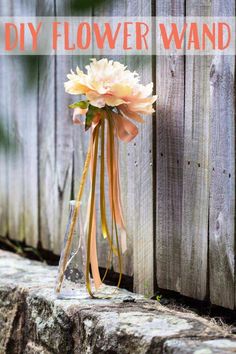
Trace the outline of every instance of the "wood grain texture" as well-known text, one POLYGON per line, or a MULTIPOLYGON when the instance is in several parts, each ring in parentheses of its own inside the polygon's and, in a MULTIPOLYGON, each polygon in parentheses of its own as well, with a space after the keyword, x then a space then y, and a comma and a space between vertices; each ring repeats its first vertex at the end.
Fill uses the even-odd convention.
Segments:
MULTIPOLYGON (((212 136, 210 149, 211 169, 210 202, 210 211, 209 218, 210 222, 209 231, 209 255, 210 297, 211 302, 218 305, 233 309, 235 305, 234 289, 236 281, 235 272, 235 92, 235 57, 231 56, 217 56, 213 58, 210 75, 211 91, 211 136, 212 136)), ((223 3, 217 1, 213 1, 212 6, 212 15, 217 16, 233 16, 235 13, 235 1, 228 0, 223 3)))
MULTIPOLYGON (((0 177, 0 236, 5 237, 9 234, 8 215, 9 206, 8 201, 8 185, 9 177, 8 179, 9 163, 7 153, 9 147, 6 147, 0 151, 0 166, 1 170, 0 177)), ((0 118, 2 126, 4 127, 7 138, 9 138, 9 125, 8 102, 8 90, 10 86, 8 82, 7 88, 4 81, 6 74, 10 68, 9 59, 6 57, 1 56, 0 61, 0 83, 1 87, 0 104, 0 118)), ((0 12, 2 16, 9 15, 10 8, 9 6, 9 2, 3 1, 0 4, 0 12)))
MULTIPOLYGON (((154 291, 154 240, 153 236, 154 232, 153 227, 153 148, 152 138, 153 130, 152 115, 144 116, 145 123, 139 127, 139 135, 127 148, 127 161, 128 165, 127 172, 127 185, 128 191, 126 205, 126 219, 129 232, 129 224, 132 221, 131 227, 133 239, 133 264, 134 286, 135 291, 139 292, 148 296, 152 295, 154 291), (130 202, 132 199, 132 205, 130 202)), ((151 58, 139 58, 129 63, 133 70, 137 70, 140 74, 142 82, 146 84, 152 81, 152 74, 151 70, 152 62, 151 58)), ((147 10, 149 5, 146 2, 147 10)))
MULTIPOLYGON (((26 244, 36 248, 38 244, 38 209, 39 205, 38 200, 38 131, 37 116, 38 112, 37 99, 38 62, 38 58, 34 58, 33 66, 30 72, 30 76, 25 74, 23 92, 25 92, 24 97, 24 104, 22 116, 17 119, 22 119, 22 126, 24 133, 24 168, 23 173, 24 183, 23 187, 24 193, 24 237, 26 244)), ((24 58, 20 59, 24 61, 24 58)))
MULTIPOLYGON (((181 263, 181 293, 199 299, 204 299, 207 294, 208 230, 209 185, 209 141, 210 114, 209 91, 210 58, 206 56, 187 56, 185 72, 186 77, 185 84, 185 110, 184 143, 183 190, 182 222, 181 263)), ((205 16, 210 15, 210 1, 190 1, 186 2, 186 16, 205 16)))
MULTIPOLYGON (((29 76, 25 70, 25 60, 21 57, 10 57, 2 59, 5 61, 5 75, 9 78, 5 80, 4 91, 6 92, 5 103, 5 115, 8 122, 8 128, 11 135, 17 146, 17 154, 8 157, 8 170, 7 174, 8 182, 8 234, 15 240, 26 241, 28 245, 36 246, 38 241, 38 219, 37 215, 38 201, 37 159, 37 90, 33 87, 29 87, 29 82, 34 81, 37 74, 37 64, 36 70, 31 72, 29 76), (14 73, 17 73, 17 81, 14 73), (9 72, 12 75, 8 76, 9 72)), ((18 3, 12 1, 2 2, 2 15, 20 16, 23 11, 29 15, 35 15, 35 8, 34 3, 28 4, 25 0, 18 3)))
MULTIPOLYGON (((55 166, 56 200, 56 226, 52 248, 55 254, 59 254, 61 249, 61 245, 64 238, 64 235, 68 218, 68 212, 69 202, 72 196, 73 160, 73 128, 70 115, 70 111, 68 105, 71 101, 71 97, 65 93, 64 84, 66 80, 66 76, 70 71, 72 67, 72 57, 67 55, 67 56, 60 55, 55 58, 56 71, 55 84, 56 90, 55 113, 55 150, 56 162, 55 166)), ((56 2, 55 13, 56 16, 71 16, 71 10, 70 1, 65 2, 56 2)))
MULTIPOLYGON (((127 155, 127 191, 126 210, 125 214, 128 228, 128 236, 130 229, 132 233, 133 249, 133 264, 134 290, 148 296, 152 295, 154 291, 154 241, 153 236, 154 232, 153 227, 153 145, 152 141, 153 133, 153 128, 152 115, 144 116, 145 123, 138 126, 139 130, 139 134, 135 140, 125 147, 127 155)), ((152 66, 153 64, 152 57, 127 57, 127 64, 130 69, 137 71, 140 75, 141 83, 146 84, 153 81, 152 74, 152 66)), ((147 1, 138 0, 127 3, 127 15, 132 16, 152 16, 152 1, 147 1)))
MULTIPOLYGON (((0 236, 5 237, 8 232, 8 150, 7 146, 1 146, 0 153, 0 170, 1 168, 0 177, 0 236)), ((7 69, 8 69, 7 64, 7 58, 2 56, 0 58, 0 93, 1 91, 0 100, 0 117, 1 127, 3 127, 7 138, 9 133, 8 128, 8 118, 6 114, 6 99, 7 93, 5 89, 4 77, 7 69)), ((1 6, 0 9, 1 11, 1 6)))
POLYGON ((19 57, 12 57, 7 59, 7 66, 9 71, 14 67, 19 73, 18 77, 19 81, 16 82, 12 75, 7 84, 9 88, 4 88, 9 92, 14 92, 15 98, 14 105, 11 105, 11 101, 10 94, 6 99, 6 115, 7 115, 9 131, 17 146, 17 156, 10 156, 8 160, 8 177, 9 181, 8 186, 8 216, 9 234, 12 239, 23 241, 24 239, 24 142, 25 134, 23 123, 25 113, 24 110, 25 101, 21 94, 24 89, 23 85, 24 79, 21 65, 19 57))
MULTIPOLYGON (((23 178, 24 182, 23 186, 24 196, 24 240, 27 245, 37 248, 39 237, 38 212, 39 205, 38 194, 39 196, 38 165, 38 88, 37 84, 38 80, 38 57, 28 57, 25 61, 25 57, 21 57, 20 60, 23 67, 23 86, 18 94, 20 98, 24 91, 24 95, 22 98, 22 110, 17 117, 18 120, 22 122, 22 126, 23 150, 24 148, 23 156, 24 162, 23 178)), ((21 2, 19 12, 15 15, 26 14, 29 16, 36 16, 36 1, 29 2, 25 0, 21 2)))
MULTIPOLYGON (((57 228, 56 212, 57 210, 57 196, 55 171, 56 159, 56 154, 55 150, 56 140, 55 131, 56 133, 55 110, 56 93, 55 78, 55 56, 44 56, 39 58, 38 95, 38 132, 39 154, 39 190, 40 206, 39 210, 40 230, 40 241, 43 248, 49 250, 53 250, 53 241, 55 237, 57 228)), ((54 7, 51 0, 43 0, 37 8, 37 16, 54 16, 54 7)))
MULTIPOLYGON (((157 284, 159 288, 170 289, 176 291, 180 291, 181 281, 181 249, 182 227, 182 202, 183 180, 183 156, 184 134, 184 87, 185 83, 184 66, 184 56, 157 56, 156 61, 156 88, 158 96, 156 116, 156 160, 157 162, 156 175, 156 266, 157 284)), ((156 7, 156 16, 183 16, 185 11, 184 6, 184 0, 174 1, 157 2, 156 7)))

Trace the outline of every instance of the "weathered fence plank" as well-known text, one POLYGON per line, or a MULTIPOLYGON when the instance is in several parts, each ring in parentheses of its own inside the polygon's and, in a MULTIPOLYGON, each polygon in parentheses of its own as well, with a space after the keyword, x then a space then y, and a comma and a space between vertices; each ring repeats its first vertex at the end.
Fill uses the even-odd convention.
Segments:
MULTIPOLYGON (((126 217, 127 223, 132 219, 132 228, 128 229, 128 236, 131 229, 133 244, 129 246, 133 248, 133 262, 134 290, 149 296, 153 294, 154 290, 154 240, 153 236, 154 232, 153 225, 153 144, 153 117, 150 115, 144 117, 145 123, 138 126, 139 130, 139 134, 133 143, 127 145, 127 183, 128 193, 126 203, 126 217), (131 197, 134 200, 130 206, 131 197)), ((147 84, 154 81, 152 67, 154 63, 151 57, 127 57, 127 63, 129 67, 139 73, 143 84, 147 84)), ((129 16, 152 16, 152 1, 147 1, 137 0, 137 1, 127 1, 127 12, 129 16)), ((124 164, 121 168, 125 168, 124 164)))
MULTIPOLYGON (((156 263, 157 283, 160 288, 170 289, 176 291, 180 291, 181 281, 181 248, 182 226, 182 199, 183 177, 183 153, 184 131, 184 56, 157 56, 156 63, 156 83, 158 96, 156 118, 156 159, 157 163, 156 174, 156 250, 156 263)), ((156 16, 184 16, 185 6, 184 0, 174 1, 165 1, 157 2, 156 11, 156 16)))
MULTIPOLYGON (((154 263, 153 216, 153 152, 152 137, 153 133, 152 126, 152 116, 144 116, 145 124, 138 125, 139 131, 138 136, 130 144, 120 143, 121 151, 120 162, 121 160, 121 178, 124 208, 125 219, 127 224, 128 240, 128 245, 129 249, 125 257, 127 273, 134 276, 134 290, 150 296, 154 290, 154 271, 153 267, 154 263), (130 259, 134 260, 131 263, 130 259)), ((137 71, 140 75, 142 83, 146 84, 153 81, 152 74, 152 57, 132 57, 126 56, 126 63, 129 69, 137 71)), ((139 0, 135 1, 127 1, 126 12, 126 16, 151 16, 152 12, 151 1, 146 1, 139 0)))
MULTIPOLYGON (((17 240, 26 241, 28 245, 36 246, 38 239, 38 220, 37 216, 38 202, 38 183, 37 176, 38 172, 37 159, 37 86, 32 86, 29 90, 29 83, 33 82, 37 77, 37 66, 35 71, 31 71, 30 76, 25 74, 23 69, 26 64, 22 57, 18 57, 5 58, 8 69, 6 74, 10 72, 17 72, 17 81, 13 73, 5 82, 5 89, 8 94, 6 98, 6 114, 8 118, 8 123, 9 131, 13 136, 17 145, 17 155, 9 157, 8 162, 8 178, 10 182, 8 184, 8 217, 9 233, 13 239, 17 240)), ((11 2, 5 3, 5 9, 8 9, 7 13, 13 15, 20 16, 27 6, 28 14, 35 15, 35 9, 34 5, 28 6, 24 1, 19 4, 11 2)))
MULTIPOLYGON (((56 65, 55 81, 56 93, 55 111, 56 129, 55 145, 56 163, 55 167, 56 169, 56 198, 57 202, 56 219, 56 232, 54 235, 53 250, 56 254, 60 253, 62 241, 63 241, 66 225, 68 218, 68 207, 72 194, 73 162, 73 128, 68 105, 71 101, 71 97, 67 94, 65 94, 64 83, 66 76, 70 71, 72 67, 72 56, 56 56, 55 66, 56 65)), ((66 2, 56 2, 55 11, 56 16, 72 16, 70 2, 66 2)))
MULTIPOLYGON (((207 270, 208 238, 208 216, 209 194, 209 129, 210 121, 209 98, 209 84, 210 58, 206 56, 186 56, 185 105, 185 122, 184 153, 183 182, 182 234, 181 273, 181 292, 185 295, 200 299, 204 299, 207 294, 207 270)), ((188 1, 186 4, 186 16, 206 16, 210 14, 211 1, 188 1)))
MULTIPOLYGON (((153 227, 153 154, 153 128, 152 115, 144 116, 145 123, 139 127, 139 134, 132 145, 127 149, 128 165, 128 175, 127 177, 128 187, 133 193, 133 205, 131 209, 129 195, 127 201, 127 209, 129 212, 126 217, 128 221, 132 213, 133 231, 133 260, 134 290, 149 296, 154 293, 154 240, 153 236, 154 232, 153 227)), ((152 81, 152 60, 149 58, 139 58, 132 62, 132 69, 140 72, 141 80, 146 84, 152 81)), ((144 7, 143 12, 150 10, 151 4, 146 1, 146 8, 144 7)), ((138 7, 137 11, 141 12, 138 7)))
MULTIPOLYGON (((2 146, 0 150, 0 170, 1 168, 0 177, 0 236, 5 237, 8 232, 8 178, 7 174, 8 168, 8 156, 7 152, 8 150, 7 146, 2 146)), ((7 65, 7 57, 0 57, 0 90, 1 94, 0 99, 0 115, 1 127, 3 128, 7 139, 9 134, 8 129, 8 124, 6 112, 6 103, 8 93, 5 88, 5 76, 8 68, 7 65)), ((1 4, 0 9, 1 11, 1 4)))
MULTIPOLYGON (((13 91, 15 96, 18 96, 20 106, 20 110, 16 110, 15 119, 17 119, 22 126, 20 145, 22 142, 23 156, 23 202, 24 218, 23 222, 24 234, 24 240, 26 244, 37 248, 39 231, 38 222, 38 208, 39 204, 38 199, 38 140, 37 142, 38 134, 37 116, 38 110, 37 92, 38 70, 38 59, 34 57, 29 57, 26 59, 22 57, 17 59, 20 60, 20 66, 19 71, 21 71, 22 79, 18 78, 19 86, 19 91, 15 92, 15 83, 13 83, 13 91), (23 91, 25 95, 21 95, 23 91)), ((23 13, 26 13, 31 16, 36 16, 36 7, 35 2, 29 2, 24 0, 17 4, 14 1, 14 15, 19 16, 23 13)))
MULTIPOLYGON (((56 138, 55 133, 56 129, 55 112, 56 91, 55 80, 55 72, 56 68, 55 63, 55 57, 51 56, 44 56, 39 58, 38 107, 38 132, 39 154, 39 192, 40 206, 39 210, 40 224, 40 238, 41 244, 44 249, 51 250, 53 249, 53 241, 56 236, 57 224, 56 214, 57 210, 56 187, 56 182, 55 169, 56 161, 55 142, 56 138)), ((37 11, 37 16, 54 16, 54 6, 50 0, 42 0, 38 6, 37 11)))
POLYGON ((17 83, 13 76, 9 79, 5 88, 9 92, 14 92, 15 96, 14 104, 13 106, 9 95, 6 101, 7 105, 6 113, 8 121, 8 126, 13 138, 17 145, 17 159, 12 156, 8 159, 8 176, 9 180, 8 187, 8 217, 9 233, 14 240, 24 240, 24 166, 24 159, 23 155, 24 151, 24 134, 25 132, 23 124, 24 116, 24 106, 25 104, 24 97, 21 97, 21 92, 24 92, 23 84, 24 80, 20 59, 22 58, 12 57, 7 60, 8 71, 14 68, 19 73, 17 83), (17 118, 21 116, 21 120, 17 118))
MULTIPOLYGON (((235 87, 235 57, 231 56, 218 56, 213 59, 210 73, 211 93, 211 151, 210 149, 211 167, 210 202, 209 251, 209 256, 210 296, 212 303, 234 309, 235 264, 235 97, 234 93, 235 87)), ((233 16, 235 13, 235 1, 229 0, 222 3, 213 0, 212 7, 212 15, 217 16, 233 16)))
MULTIPOLYGON (((17 114, 17 119, 20 120, 20 113, 22 116, 22 135, 24 143, 23 147, 24 151, 23 152, 24 166, 23 175, 24 183, 23 187, 24 195, 24 239, 27 245, 37 247, 38 243, 38 209, 39 205, 38 200, 38 143, 37 139, 38 135, 37 112, 38 111, 37 100, 38 63, 38 59, 34 58, 34 63, 29 75, 25 75, 23 79, 24 85, 22 90, 24 93, 24 106, 22 112, 17 114), (26 111, 26 105, 27 107, 27 114, 26 111)), ((27 66, 25 62, 23 65, 27 66)), ((24 61, 24 58, 20 59, 24 61)))
MULTIPOLYGON (((8 234, 8 156, 6 155, 7 147, 0 150, 0 166, 1 170, 0 175, 0 235, 4 237, 8 234)), ((7 58, 2 56, 0 59, 0 90, 1 94, 0 99, 0 114, 1 126, 5 128, 6 138, 9 134, 8 127, 7 102, 8 93, 6 89, 5 80, 6 74, 9 70, 7 63, 8 63, 7 58)), ((1 15, 8 15, 9 8, 4 1, 0 3, 0 11, 1 15)))

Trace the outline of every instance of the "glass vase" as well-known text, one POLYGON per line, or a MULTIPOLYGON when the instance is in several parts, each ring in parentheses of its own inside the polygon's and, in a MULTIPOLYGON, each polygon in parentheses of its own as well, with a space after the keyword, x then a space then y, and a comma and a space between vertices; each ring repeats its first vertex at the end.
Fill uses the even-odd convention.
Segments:
POLYGON ((62 299, 83 298, 87 295, 85 287, 85 278, 86 256, 86 243, 84 231, 84 227, 81 209, 81 202, 79 206, 80 210, 78 216, 73 233, 71 240, 70 237, 70 227, 72 220, 76 204, 77 201, 71 200, 69 204, 69 215, 65 233, 64 242, 61 254, 60 259, 58 270, 58 274, 56 282, 55 291, 57 297, 62 299))
MULTIPOLYGON (((71 240, 70 237, 70 229, 76 205, 76 200, 71 200, 69 204, 69 215, 61 254, 59 263, 57 279, 56 278, 55 293, 58 299, 85 299, 89 297, 86 287, 86 262, 87 258, 86 235, 86 226, 83 221, 82 211, 80 202, 78 216, 71 240)), ((108 286, 102 283, 97 290, 90 274, 89 277, 92 292, 97 298, 106 299, 112 298, 115 295, 119 297, 118 292, 118 288, 113 286, 108 286)))

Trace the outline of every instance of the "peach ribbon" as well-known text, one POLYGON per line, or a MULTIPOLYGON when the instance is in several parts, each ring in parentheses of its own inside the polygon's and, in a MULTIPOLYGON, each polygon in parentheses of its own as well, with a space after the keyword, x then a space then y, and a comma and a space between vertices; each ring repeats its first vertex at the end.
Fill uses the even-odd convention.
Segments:
MULTIPOLYGON (((90 264, 95 287, 97 290, 102 283, 99 271, 96 240, 96 217, 95 213, 96 197, 95 191, 96 183, 96 176, 98 149, 99 132, 102 130, 102 142, 104 150, 104 135, 105 122, 107 122, 106 148, 107 166, 109 189, 109 198, 111 214, 114 221, 116 233, 116 241, 117 245, 115 248, 107 227, 106 218, 102 213, 105 213, 105 193, 100 205, 101 209, 102 229, 103 236, 108 238, 111 250, 119 256, 120 276, 119 282, 120 284, 122 270, 117 229, 117 225, 120 229, 121 241, 121 249, 123 254, 127 249, 127 238, 120 193, 119 161, 118 152, 118 138, 122 141, 129 142, 136 137, 138 133, 138 129, 135 124, 126 118, 127 117, 141 123, 142 118, 138 116, 132 116, 125 107, 121 107, 120 111, 127 116, 126 117, 121 114, 116 113, 109 110, 104 110, 104 116, 99 115, 93 121, 91 129, 90 147, 91 155, 90 166, 91 176, 90 180, 91 184, 91 189, 87 212, 88 237, 87 250, 86 283, 87 289, 90 295, 94 297, 93 293, 91 289, 89 273, 90 273, 90 264)), ((73 120, 75 124, 83 124, 78 117, 78 111, 74 110, 73 120)), ((104 171, 101 171, 101 175, 104 180, 104 171)))

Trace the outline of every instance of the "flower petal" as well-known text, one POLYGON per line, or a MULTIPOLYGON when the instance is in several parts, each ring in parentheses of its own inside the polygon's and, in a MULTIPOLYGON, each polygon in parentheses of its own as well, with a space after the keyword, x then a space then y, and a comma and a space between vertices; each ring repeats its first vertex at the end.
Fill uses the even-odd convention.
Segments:
POLYGON ((130 111, 127 105, 123 104, 122 105, 118 107, 124 115, 129 118, 138 121, 136 122, 144 123, 144 121, 142 117, 138 114, 135 112, 130 111))
POLYGON ((132 93, 132 87, 131 87, 127 84, 114 83, 116 84, 112 85, 110 92, 113 95, 119 97, 123 97, 130 96, 132 93))
POLYGON ((107 105, 113 107, 118 106, 126 102, 122 99, 118 97, 111 95, 104 95, 104 99, 107 105))
POLYGON ((86 94, 87 99, 88 99, 93 106, 100 108, 104 107, 106 105, 104 97, 93 91, 88 91, 86 94))

